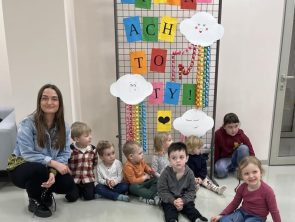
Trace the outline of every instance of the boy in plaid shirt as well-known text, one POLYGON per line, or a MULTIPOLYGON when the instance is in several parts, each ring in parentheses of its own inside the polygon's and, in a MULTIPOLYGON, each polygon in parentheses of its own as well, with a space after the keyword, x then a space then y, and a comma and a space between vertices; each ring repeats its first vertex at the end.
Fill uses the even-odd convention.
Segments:
POLYGON ((76 184, 76 188, 73 195, 79 197, 79 196, 84 198, 84 200, 90 200, 94 199, 94 184, 95 180, 94 169, 97 164, 98 160, 98 156, 95 147, 91 143, 91 131, 90 127, 86 124, 81 122, 74 122, 71 127, 71 136, 74 142, 71 146, 72 151, 71 156, 69 160, 69 167, 71 171, 73 177, 76 184))

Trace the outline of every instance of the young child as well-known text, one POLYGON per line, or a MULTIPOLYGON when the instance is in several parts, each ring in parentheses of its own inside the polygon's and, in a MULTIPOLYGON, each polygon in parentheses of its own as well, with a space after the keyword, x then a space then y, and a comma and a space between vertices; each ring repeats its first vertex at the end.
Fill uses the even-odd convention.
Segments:
POLYGON ((280 214, 277 205, 275 195, 271 187, 264 182, 261 178, 263 173, 261 163, 255 156, 249 156, 240 161, 237 174, 239 180, 245 181, 237 189, 235 197, 232 201, 218 216, 214 216, 211 218, 211 222, 216 222, 218 221, 223 222, 238 221, 236 222, 251 221, 264 222, 270 212, 274 222, 281 222, 280 214), (242 202, 241 207, 239 207, 241 202, 242 202))
POLYGON ((155 176, 158 178, 163 170, 169 165, 168 155, 167 154, 167 150, 171 143, 173 142, 171 134, 167 132, 159 132, 161 133, 157 133, 154 138, 154 150, 155 148, 154 154, 152 160, 152 168, 155 172, 155 176))
POLYGON ((207 218, 203 217, 200 213, 195 207, 195 203, 194 203, 196 196, 195 178, 193 173, 190 169, 186 164, 188 158, 186 145, 181 142, 177 142, 170 145, 168 149, 168 155, 170 166, 166 167, 160 176, 158 183, 158 193, 162 201, 162 205, 166 222, 178 222, 178 212, 180 212, 187 216, 190 221, 198 222, 207 221, 207 218))
POLYGON ((129 201, 129 197, 124 193, 128 192, 128 184, 123 182, 122 181, 122 165, 120 161, 116 159, 114 145, 107 141, 99 141, 96 148, 100 158, 102 161, 97 167, 97 184, 95 188, 95 193, 103 197, 114 200, 126 201, 127 202, 129 201))
POLYGON ((127 160, 124 165, 123 169, 124 179, 127 183, 130 183, 129 188, 129 192, 134 195, 139 196, 139 200, 152 205, 159 205, 159 198, 157 195, 157 179, 153 177, 154 172, 145 162, 143 158, 143 151, 141 146, 137 142, 131 141, 127 141, 123 147, 123 152, 127 160))
POLYGON ((215 172, 215 176, 219 178, 223 178, 227 177, 229 172, 235 171, 240 161, 245 157, 250 155, 254 156, 255 154, 250 141, 248 137, 244 134, 243 130, 239 129, 240 123, 239 119, 237 115, 233 113, 229 113, 224 116, 223 126, 215 132, 215 148, 214 152, 215 172))
POLYGON ((201 154, 201 150, 203 146, 203 143, 201 139, 193 135, 186 138, 186 142, 187 150, 189 154, 189 158, 187 164, 193 172, 195 177, 195 181, 198 186, 201 185, 210 190, 220 195, 222 195, 226 189, 227 188, 225 185, 221 186, 220 187, 215 185, 207 176, 207 166, 208 154, 201 154))
POLYGON ((83 197, 85 201, 86 200, 90 200, 94 199, 94 181, 95 183, 94 167, 97 165, 98 159, 97 153, 94 146, 91 143, 91 131, 90 127, 86 124, 82 122, 74 122, 71 127, 71 136, 74 142, 71 146, 72 151, 71 156, 69 160, 69 167, 77 187, 72 195, 83 197))

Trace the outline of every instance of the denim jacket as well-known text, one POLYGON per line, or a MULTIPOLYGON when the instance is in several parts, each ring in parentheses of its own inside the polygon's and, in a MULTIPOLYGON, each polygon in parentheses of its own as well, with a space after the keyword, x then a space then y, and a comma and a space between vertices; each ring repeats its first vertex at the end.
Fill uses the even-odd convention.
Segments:
POLYGON ((70 145, 70 130, 68 126, 66 126, 66 144, 65 148, 61 151, 53 147, 53 140, 51 135, 55 135, 56 128, 51 129, 50 132, 46 131, 46 139, 44 148, 39 147, 37 143, 37 137, 36 133, 37 133, 33 115, 31 115, 22 120, 18 128, 18 132, 17 137, 16 146, 13 153, 18 157, 19 156, 23 157, 25 161, 32 162, 36 162, 41 163, 47 166, 50 160, 55 160, 61 163, 67 164, 70 157, 71 152, 70 145))

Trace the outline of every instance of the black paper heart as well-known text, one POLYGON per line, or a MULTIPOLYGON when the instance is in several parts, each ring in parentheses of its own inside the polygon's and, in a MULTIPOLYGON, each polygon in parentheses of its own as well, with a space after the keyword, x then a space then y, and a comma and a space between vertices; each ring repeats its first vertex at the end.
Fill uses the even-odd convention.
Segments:
POLYGON ((164 117, 160 116, 158 119, 159 122, 163 124, 165 124, 169 122, 170 120, 170 118, 168 116, 164 117))

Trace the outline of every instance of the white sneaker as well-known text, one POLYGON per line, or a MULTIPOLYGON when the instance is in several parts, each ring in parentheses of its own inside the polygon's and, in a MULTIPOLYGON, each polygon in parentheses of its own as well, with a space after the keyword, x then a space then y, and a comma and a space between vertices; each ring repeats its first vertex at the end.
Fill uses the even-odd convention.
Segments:
POLYGON ((154 205, 160 205, 160 201, 161 203, 159 196, 156 195, 153 199, 154 199, 154 205))
POLYGON ((143 202, 150 205, 155 205, 155 201, 152 199, 148 199, 141 197, 139 197, 139 201, 143 202))
POLYGON ((223 195, 224 191, 228 188, 227 187, 226 185, 221 185, 223 186, 220 186, 217 192, 219 195, 223 195))

